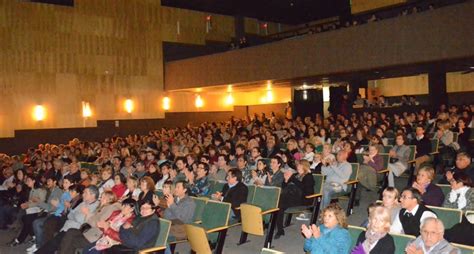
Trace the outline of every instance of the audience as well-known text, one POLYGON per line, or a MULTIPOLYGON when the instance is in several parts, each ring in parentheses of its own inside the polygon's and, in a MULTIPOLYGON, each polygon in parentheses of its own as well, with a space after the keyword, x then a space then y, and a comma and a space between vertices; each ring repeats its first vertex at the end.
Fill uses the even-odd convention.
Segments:
MULTIPOLYGON (((185 239, 184 224, 192 222, 195 206, 189 195, 210 196, 215 200, 231 203, 231 218, 240 220, 239 206, 247 201, 248 189, 246 184, 273 186, 282 188, 275 239, 284 235, 283 224, 284 212, 288 207, 311 204, 312 200, 303 198, 314 192, 314 180, 311 173, 322 173, 325 177, 321 207, 324 224, 318 229, 312 227, 303 230, 310 235, 306 241, 307 250, 316 253, 331 253, 336 247, 326 252, 313 246, 325 245, 333 240, 333 230, 344 232, 344 222, 329 203, 338 193, 350 191, 346 184, 353 172, 349 161, 356 163, 357 156, 371 140, 368 153, 362 155, 357 200, 361 197, 360 187, 377 190, 378 173, 384 166, 380 153, 394 136, 396 144, 389 154, 389 186, 382 192, 382 206, 390 214, 391 232, 419 235, 419 227, 423 219, 436 216, 425 205, 443 206, 472 211, 471 183, 474 172, 469 149, 461 148, 456 157, 455 168, 449 168, 446 155, 430 155, 431 147, 430 136, 441 139, 442 146, 455 148, 455 142, 449 142, 449 132, 456 131, 465 136, 467 126, 472 126, 469 107, 451 107, 436 114, 426 111, 389 115, 385 113, 372 113, 336 115, 328 117, 280 119, 273 114, 270 119, 264 115, 218 123, 204 123, 196 127, 189 125, 185 128, 165 129, 140 136, 115 137, 99 142, 85 142, 75 139, 64 145, 41 144, 35 149, 30 149, 23 155, 10 157, 0 153, 0 228, 5 228, 15 220, 17 212, 23 223, 21 233, 11 242, 13 246, 25 241, 30 234, 35 236, 35 243, 26 252, 49 253, 70 253, 76 248, 83 248, 86 253, 125 251, 137 251, 152 243, 156 232, 149 229, 129 227, 143 216, 140 207, 147 211, 145 216, 154 224, 156 217, 148 217, 151 211, 173 221, 171 235, 177 239, 185 239), (395 176, 400 176, 408 167, 409 148, 407 144, 416 145, 416 179, 411 188, 404 190, 398 204, 398 191, 395 187, 395 176), (452 189, 445 200, 441 189, 434 184, 436 165, 444 176, 443 182, 450 184, 452 189), (222 191, 210 194, 211 181, 227 181, 222 191), (127 234, 131 229, 134 233, 147 232, 151 238, 140 240, 127 234), (335 227, 325 222, 327 214, 337 217, 335 227), (116 208, 105 213, 103 201, 116 208), (81 162, 93 162, 86 168, 81 168, 81 162), (156 189, 165 195, 160 199, 155 195, 156 189), (438 133, 430 130, 438 126, 442 127, 438 133), (176 185, 174 191, 169 190, 172 184, 176 185)), ((386 232, 382 230, 385 211, 369 217, 369 232, 359 238, 357 251, 374 253, 385 244, 386 232)), ((469 235, 472 225, 464 216, 463 221, 446 231, 446 238, 458 242, 470 242, 459 235, 469 235)), ((297 219, 308 220, 303 212, 297 219)), ((386 105, 383 96, 378 103, 386 105)), ((386 253, 392 252, 386 247, 386 253)))

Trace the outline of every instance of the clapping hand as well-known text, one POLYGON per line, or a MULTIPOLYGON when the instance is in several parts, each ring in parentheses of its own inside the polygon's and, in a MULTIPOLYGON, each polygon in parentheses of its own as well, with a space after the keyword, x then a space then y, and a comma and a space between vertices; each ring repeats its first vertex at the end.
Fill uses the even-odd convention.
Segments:
POLYGON ((303 235, 306 239, 309 239, 312 235, 312 233, 311 229, 304 224, 302 224, 301 229, 301 231, 303 235))
POLYGON ((424 253, 422 249, 417 248, 414 244, 410 244, 405 250, 407 254, 422 254, 424 253))

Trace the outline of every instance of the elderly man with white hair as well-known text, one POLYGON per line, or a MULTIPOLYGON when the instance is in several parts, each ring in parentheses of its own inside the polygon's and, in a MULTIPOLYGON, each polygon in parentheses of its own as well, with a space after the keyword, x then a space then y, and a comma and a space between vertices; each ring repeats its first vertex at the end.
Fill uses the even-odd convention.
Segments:
POLYGON ((443 222, 439 219, 433 217, 429 217, 422 221, 420 228, 421 235, 416 238, 415 240, 408 244, 405 250, 407 254, 461 254, 460 250, 452 245, 446 240, 444 238, 444 227, 443 222))

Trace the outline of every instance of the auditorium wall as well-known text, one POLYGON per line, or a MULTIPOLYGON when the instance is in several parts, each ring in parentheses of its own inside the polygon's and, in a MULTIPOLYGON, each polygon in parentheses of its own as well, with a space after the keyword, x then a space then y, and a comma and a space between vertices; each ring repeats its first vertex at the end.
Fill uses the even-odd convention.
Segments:
POLYGON ((71 7, 6 0, 0 0, 0 70, 0 137, 13 136, 15 129, 68 128, 83 126, 81 102, 86 101, 90 103, 94 115, 87 122, 88 126, 96 126, 96 119, 140 119, 165 117, 158 98, 163 92, 163 73, 160 12, 161 7, 159 1, 141 0, 75 0, 75 6, 71 7), (41 104, 46 108, 46 118, 40 122, 34 121, 32 117, 33 106, 41 104), (125 98, 133 98, 136 102, 133 114, 125 113, 121 106, 125 98))

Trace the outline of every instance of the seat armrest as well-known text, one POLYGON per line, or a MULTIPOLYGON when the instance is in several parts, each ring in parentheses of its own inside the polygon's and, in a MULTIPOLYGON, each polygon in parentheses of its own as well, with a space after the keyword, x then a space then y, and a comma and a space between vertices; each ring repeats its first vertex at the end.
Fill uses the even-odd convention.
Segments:
POLYGON ((166 246, 162 246, 160 247, 154 247, 146 249, 140 250, 139 253, 140 254, 150 253, 159 251, 167 249, 166 248, 166 246))
POLYGON ((310 199, 315 198, 323 195, 321 194, 313 194, 305 196, 306 199, 310 199))
POLYGON ((263 215, 279 211, 279 208, 272 208, 274 209, 265 210, 267 211, 262 211, 261 214, 263 215))
POLYGON ((222 227, 213 228, 205 231, 207 232, 205 233, 210 233, 222 231, 222 230, 227 229, 230 227, 228 226, 224 226, 222 227))

